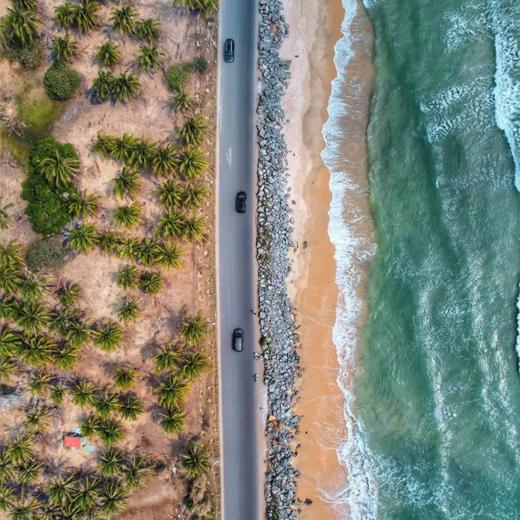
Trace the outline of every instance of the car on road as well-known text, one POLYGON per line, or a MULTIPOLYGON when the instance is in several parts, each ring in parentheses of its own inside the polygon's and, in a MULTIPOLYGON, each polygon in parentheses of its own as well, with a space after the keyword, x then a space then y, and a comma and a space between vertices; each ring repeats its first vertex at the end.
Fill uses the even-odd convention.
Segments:
POLYGON ((246 211, 246 206, 247 194, 243 191, 241 191, 237 193, 235 201, 235 208, 236 212, 241 213, 245 213, 246 211))
POLYGON ((243 329, 239 328, 235 328, 233 331, 232 338, 232 348, 237 352, 242 352, 243 350, 243 339, 244 333, 243 329))
POLYGON ((235 57, 235 43, 233 39, 229 38, 225 40, 224 47, 224 60, 226 63, 230 63, 234 61, 235 57))

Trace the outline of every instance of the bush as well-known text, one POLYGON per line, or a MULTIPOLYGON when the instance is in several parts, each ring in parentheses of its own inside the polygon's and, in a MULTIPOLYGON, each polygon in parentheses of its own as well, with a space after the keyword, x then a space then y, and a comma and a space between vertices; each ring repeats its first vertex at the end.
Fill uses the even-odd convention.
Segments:
POLYGON ((14 49, 11 55, 13 59, 19 63, 23 68, 31 70, 38 68, 42 61, 43 57, 43 52, 41 47, 37 44, 32 44, 34 45, 14 49))
POLYGON ((59 239, 55 237, 47 237, 36 241, 31 244, 26 254, 26 259, 27 265, 32 271, 36 271, 44 269, 55 269, 63 265, 66 260, 67 252, 59 239))
POLYGON ((192 63, 182 63, 170 66, 167 70, 165 74, 166 80, 170 89, 175 92, 181 92, 189 79, 192 71, 192 63))
POLYGON ((194 59, 192 64, 193 70, 194 70, 200 74, 202 74, 206 72, 208 68, 208 63, 206 59, 202 56, 199 56, 194 59))
POLYGON ((76 71, 62 64, 57 64, 48 68, 44 76, 44 84, 46 92, 51 99, 62 101, 70 99, 75 93, 80 84, 80 76, 76 71))

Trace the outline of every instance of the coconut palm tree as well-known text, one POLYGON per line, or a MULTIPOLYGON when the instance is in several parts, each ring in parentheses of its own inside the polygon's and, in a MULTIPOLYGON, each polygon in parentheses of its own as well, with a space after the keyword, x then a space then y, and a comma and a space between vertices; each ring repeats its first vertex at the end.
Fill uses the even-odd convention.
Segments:
POLYGON ((133 252, 135 260, 144 265, 150 265, 156 261, 159 253, 159 245, 154 238, 144 238, 135 245, 133 252))
MULTIPOLYGON (((8 229, 9 225, 10 217, 8 210, 13 207, 12 203, 11 203, 1 206, 0 207, 0 229, 8 229)), ((16 123, 14 124, 18 124, 20 123, 16 123)))
POLYGON ((171 100, 170 103, 173 108, 176 112, 187 112, 193 109, 194 105, 193 100, 189 97, 188 93, 182 88, 177 90, 171 100))
POLYGON ((12 4, 13 6, 18 7, 24 10, 36 10, 38 7, 38 0, 12 0, 12 4))
POLYGON ((187 208, 192 209, 201 207, 204 203, 208 195, 208 191, 206 187, 202 184, 188 184, 182 194, 182 204, 187 208))
POLYGON ((164 267, 178 269, 182 267, 183 263, 182 259, 183 253, 182 249, 178 246, 174 244, 163 244, 159 246, 159 250, 157 256, 157 262, 164 267))
POLYGON ((192 440, 188 444, 184 453, 180 457, 180 462, 187 474, 189 478, 194 479, 206 474, 211 470, 212 466, 208 448, 206 446, 198 444, 192 440))
POLYGON ((0 245, 0 269, 12 269, 16 271, 20 271, 24 267, 24 263, 21 252, 22 245, 12 241, 8 243, 0 245))
POLYGON ((189 11, 200 12, 205 15, 208 15, 216 11, 218 7, 218 0, 173 0, 173 4, 174 6, 183 8, 189 11))
POLYGON ((52 415, 51 411, 48 407, 41 405, 36 405, 29 408, 26 413, 25 424, 28 429, 43 431, 48 427, 50 419, 52 415))
POLYGON ((67 232, 66 236, 69 246, 76 251, 83 253, 87 253, 93 249, 97 243, 97 235, 95 226, 92 224, 78 224, 67 232))
POLYGON ((98 234, 98 245, 104 253, 115 253, 122 240, 121 236, 118 232, 109 229, 102 232, 98 234))
POLYGON ((18 270, 10 267, 0 269, 0 288, 6 293, 12 295, 16 294, 22 283, 22 279, 18 270))
POLYGON ((211 364, 209 359, 204 352, 200 351, 186 354, 183 358, 182 364, 181 373, 186 379, 191 380, 195 379, 197 377, 202 373, 210 368, 211 364))
POLYGON ((178 351, 174 350, 171 346, 167 345, 168 346, 162 346, 160 350, 153 358, 155 369, 158 372, 165 372, 170 371, 176 368, 181 359, 181 357, 178 351))
POLYGON ((93 405, 95 400, 95 394, 96 388, 93 383, 81 379, 74 382, 71 387, 72 399, 73 403, 79 406, 84 407, 89 405, 93 405))
POLYGON ((60 63, 67 63, 71 61, 73 57, 77 55, 79 46, 77 41, 71 38, 68 33, 63 37, 56 37, 53 41, 52 46, 52 50, 54 61, 60 63))
POLYGON ((117 313, 118 318, 122 321, 130 321, 135 320, 138 316, 140 311, 138 303, 136 299, 129 298, 125 298, 122 303, 120 307, 118 308, 117 313))
POLYGON ((138 376, 138 371, 134 368, 126 366, 122 366, 117 368, 115 372, 114 379, 114 384, 117 388, 125 390, 130 388, 136 380, 138 376))
POLYGON ((116 77, 114 81, 112 94, 115 100, 120 101, 126 101, 130 100, 134 98, 140 93, 141 89, 141 85, 138 79, 134 74, 130 73, 122 73, 116 77))
POLYGON ((139 272, 136 266, 126 265, 121 270, 118 274, 117 279, 117 283, 122 287, 126 289, 136 287, 139 281, 139 272))
POLYGON ((158 192, 159 201, 165 206, 169 209, 181 206, 183 199, 183 192, 182 185, 176 181, 170 179, 165 182, 159 187, 158 192))
POLYGON ((11 356, 15 354, 20 344, 21 340, 21 336, 17 331, 13 330, 6 326, 4 326, 0 331, 0 356, 11 356))
POLYGON ((206 319, 199 310, 194 316, 189 316, 184 319, 180 332, 181 335, 188 344, 195 345, 200 345, 204 339, 207 332, 208 324, 206 319))
POLYGON ((45 279, 33 274, 30 274, 23 280, 20 289, 22 296, 25 301, 37 301, 47 294, 47 283, 45 279))
POLYGON ((136 21, 138 13, 132 6, 127 5, 117 9, 113 9, 111 12, 110 18, 112 25, 113 30, 121 33, 125 35, 130 35, 134 34, 136 27, 136 21))
POLYGON ((155 45, 141 45, 140 48, 137 61, 140 67, 148 72, 157 70, 162 64, 165 56, 164 52, 155 45))
POLYGON ((96 54, 96 60, 102 65, 107 67, 112 68, 118 64, 121 59, 121 55, 119 47, 111 41, 107 41, 98 47, 96 54))
POLYGON ((137 260, 136 255, 136 249, 139 243, 137 239, 132 237, 128 237, 121 240, 117 248, 116 253, 120 256, 124 258, 128 258, 135 261, 137 260))
POLYGON ((31 434, 25 434, 17 439, 6 448, 6 454, 9 458, 12 464, 20 464, 33 458, 34 456, 33 450, 34 442, 34 436, 31 434))
POLYGON ((0 511, 5 511, 11 509, 14 503, 15 499, 15 495, 13 489, 5 485, 0 485, 0 511))
POLYGON ((75 27, 76 17, 76 6, 69 2, 64 3, 66 4, 59 5, 55 7, 54 14, 54 19, 62 28, 66 29, 70 28, 75 27))
POLYGON ((63 402, 65 394, 65 387, 60 383, 58 383, 50 386, 49 398, 53 403, 57 405, 61 405, 63 402))
POLYGON ((143 403, 139 398, 130 394, 128 395, 121 396, 120 403, 120 412, 122 417, 127 420, 137 420, 138 415, 142 413, 144 408, 143 403))
POLYGON ((10 297, 5 296, 1 297, 0 295, 0 318, 11 319, 16 319, 16 314, 18 307, 17 301, 10 297))
POLYGON ((20 6, 14 6, 12 8, 8 8, 4 23, 8 37, 16 46, 25 47, 33 44, 38 35, 40 23, 38 16, 35 10, 30 10, 24 9, 20 6))
POLYGON ((149 471, 145 460, 141 457, 137 455, 133 455, 127 462, 125 467, 122 481, 125 486, 130 489, 138 487, 142 479, 149 471))
POLYGON ((79 353, 79 349, 77 345, 68 342, 60 345, 55 348, 52 353, 54 365, 59 368, 63 370, 71 370, 77 365, 79 353))
POLYGON ((73 178, 79 173, 80 163, 77 158, 64 155, 60 149, 56 148, 51 154, 41 159, 38 166, 41 172, 49 183, 53 184, 59 187, 69 187, 73 178))
POLYGON ((110 446, 118 442, 122 439, 123 435, 123 430, 119 422, 112 419, 101 419, 97 431, 101 440, 106 444, 110 446))
POLYGON ((90 216, 94 216, 98 210, 98 203, 99 197, 96 193, 89 194, 84 190, 80 192, 74 190, 70 195, 68 201, 68 211, 75 219, 81 219, 90 216))
POLYGON ((185 218, 183 214, 177 211, 170 210, 164 213, 160 218, 156 226, 155 230, 157 234, 163 237, 174 238, 179 238, 183 236, 183 234, 185 223, 185 218))
POLYGON ((207 126, 202 117, 198 116, 197 117, 191 118, 186 121, 180 131, 180 135, 184 142, 186 146, 198 145, 201 141, 204 134, 207 130, 207 126))
POLYGON ((139 281, 139 286, 142 292, 149 295, 153 295, 158 293, 162 286, 162 279, 159 271, 146 271, 141 274, 139 281))
POLYGON ((177 374, 169 376, 166 382, 161 384, 157 390, 158 401, 161 406, 167 409, 173 409, 186 400, 189 390, 187 382, 177 374))
POLYGON ((101 512, 104 518, 111 519, 123 512, 127 508, 128 493, 120 483, 112 480, 113 481, 107 481, 103 483, 101 494, 101 512))
POLYGON ((74 20, 74 25, 80 32, 87 33, 96 28, 98 24, 98 13, 100 6, 96 0, 80 0, 79 5, 75 5, 74 20))
POLYGON ((99 495, 99 480, 96 478, 87 476, 79 480, 72 491, 72 499, 74 504, 83 512, 89 513, 95 509, 98 503, 99 495))
POLYGON ((185 219, 184 224, 183 231, 182 235, 184 239, 190 242, 197 243, 203 241, 206 237, 206 228, 207 224, 205 219, 202 217, 192 216, 185 219))
POLYGON ((30 459, 17 466, 17 479, 19 483, 25 486, 29 485, 35 482, 39 475, 42 465, 35 459, 30 459))
POLYGON ((139 141, 136 137, 130 134, 124 133, 120 138, 116 138, 113 145, 111 156, 114 160, 126 163, 132 163, 132 158, 135 152, 135 150, 139 141))
POLYGON ((151 163, 152 169, 155 175, 166 175, 174 171, 176 167, 178 154, 176 149, 174 145, 170 143, 162 146, 158 146, 155 153, 151 163))
POLYGON ((65 335, 68 342, 74 347, 78 347, 86 343, 91 337, 92 331, 89 325, 78 317, 74 317, 70 322, 68 329, 65 335))
POLYGON ((11 509, 11 520, 30 520, 34 519, 38 509, 38 502, 34 499, 28 499, 22 495, 21 499, 14 503, 11 509))
POLYGON ((77 482, 76 477, 71 474, 67 475, 59 475, 52 478, 49 484, 45 489, 50 504, 54 506, 64 506, 70 502, 71 502, 74 488, 77 482))
POLYGON ((12 376, 16 369, 16 365, 13 359, 4 356, 0 356, 0 381, 8 381, 11 376, 12 376))
POLYGON ((189 147, 183 154, 179 163, 179 172, 186 178, 192 180, 197 178, 208 168, 208 164, 205 158, 204 152, 199 147, 189 147))
POLYGON ((4 484, 7 482, 12 481, 13 477, 14 469, 14 465, 10 457, 8 450, 4 449, 0 452, 0 484, 4 484))
POLYGON ((126 196, 133 198, 137 195, 141 187, 140 174, 135 168, 127 166, 123 166, 120 173, 115 179, 113 193, 118 197, 122 198, 126 196))
POLYGON ((60 303, 65 307, 70 307, 74 305, 78 300, 81 294, 80 286, 76 283, 67 281, 61 285, 57 291, 57 295, 60 303))
POLYGON ((122 338, 122 331, 119 325, 114 322, 108 322, 99 325, 94 332, 94 341, 102 351, 110 352, 118 348, 122 338))
POLYGON ((116 224, 123 227, 130 228, 135 227, 139 223, 141 215, 141 209, 137 203, 131 203, 133 204, 118 207, 114 212, 113 219, 116 224))
POLYGON ((159 26, 160 24, 158 20, 149 18, 140 20, 136 23, 135 30, 138 37, 150 43, 158 39, 160 35, 160 31, 159 26))
POLYGON ((101 474, 106 477, 116 477, 123 471, 124 467, 124 454, 119 450, 113 447, 109 447, 100 455, 100 459, 99 464, 101 474))
MULTIPOLYGON (((29 384, 29 388, 32 393, 42 396, 46 394, 50 386, 52 379, 51 375, 43 370, 39 370, 34 374, 30 380, 29 384)), ((33 417, 34 421, 36 419, 33 417)))
POLYGON ((116 79, 113 73, 109 71, 100 71, 97 77, 94 79, 89 92, 91 97, 93 101, 98 101, 103 102, 107 100, 113 96, 114 92, 114 87, 116 79))
POLYGON ((50 311, 42 302, 28 301, 19 304, 16 313, 16 320, 25 332, 30 333, 35 333, 46 327, 50 323, 51 315, 50 311))
POLYGON ((100 423, 100 418, 94 415, 89 415, 83 422, 81 426, 81 432, 83 436, 88 437, 92 437, 98 431, 100 423))
POLYGON ((92 147, 92 151, 97 154, 107 158, 112 156, 118 140, 116 137, 105 134, 99 133, 92 147))
POLYGON ((180 409, 174 408, 175 409, 167 410, 160 415, 159 423, 161 427, 166 433, 171 434, 178 433, 182 432, 184 428, 184 423, 185 415, 180 409))
POLYGON ((130 164, 142 168, 148 169, 150 162, 156 154, 157 150, 157 145, 153 142, 148 139, 142 138, 137 140, 135 144, 132 148, 129 159, 130 164))
POLYGON ((107 418, 113 413, 120 409, 120 405, 117 394, 104 390, 96 395, 94 401, 94 406, 98 413, 101 418, 107 418))

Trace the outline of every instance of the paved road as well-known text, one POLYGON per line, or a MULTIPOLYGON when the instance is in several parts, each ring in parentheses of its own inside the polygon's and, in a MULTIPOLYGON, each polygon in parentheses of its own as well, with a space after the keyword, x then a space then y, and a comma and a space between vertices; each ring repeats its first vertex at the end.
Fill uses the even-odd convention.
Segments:
POLYGON ((253 376, 259 367, 252 354, 257 342, 255 338, 255 318, 249 311, 255 307, 254 223, 255 127, 256 44, 257 40, 256 20, 257 0, 220 0, 220 7, 219 109, 218 252, 218 277, 221 389, 221 434, 223 479, 223 520, 258 520, 263 492, 260 481, 259 440, 260 425, 256 413, 258 407, 256 393, 259 387, 253 381, 253 376), (231 349, 232 330, 237 327, 243 328, 245 333, 244 351, 238 354, 231 349), (223 41, 228 38, 235 39, 235 62, 230 64, 222 62, 223 41), (247 214, 243 215, 234 212, 235 193, 242 190, 248 194, 247 214))

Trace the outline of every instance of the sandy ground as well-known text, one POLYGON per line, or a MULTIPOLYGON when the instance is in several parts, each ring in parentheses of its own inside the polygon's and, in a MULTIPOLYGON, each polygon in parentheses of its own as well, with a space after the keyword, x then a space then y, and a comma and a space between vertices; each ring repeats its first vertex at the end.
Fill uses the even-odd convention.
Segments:
MULTIPOLYGON (((283 56, 291 62, 291 80, 285 100, 285 112, 288 120, 285 130, 289 150, 290 200, 294 213, 294 235, 296 246, 293 252, 294 269, 290 284, 291 295, 295 303, 301 344, 300 356, 304 372, 300 384, 300 397, 296 412, 302 416, 295 465, 301 472, 297 492, 299 500, 311 499, 311 505, 301 505, 300 519, 329 520, 348 517, 348 507, 341 496, 347 486, 347 474, 338 461, 337 451, 347 435, 343 414, 343 397, 337 383, 339 368, 336 350, 332 340, 332 329, 335 322, 338 292, 335 282, 336 270, 333 247, 328 236, 328 214, 331 198, 329 187, 329 172, 319 155, 324 147, 322 128, 327 118, 327 106, 331 90, 331 82, 336 76, 333 47, 340 37, 344 11, 340 0, 285 0, 285 13, 291 30, 283 48, 283 56)), ((351 142, 353 154, 357 154, 356 164, 350 163, 349 170, 359 177, 363 186, 367 185, 366 134, 368 102, 370 91, 367 87, 360 102, 357 121, 352 121, 351 142)), ((370 84, 370 62, 365 60, 361 65, 370 84)))
MULTIPOLYGON (((215 309, 214 248, 212 226, 214 211, 213 189, 214 177, 214 135, 212 131, 203 145, 209 152, 210 167, 204 178, 211 194, 201 212, 209 222, 208 239, 198 247, 184 245, 184 266, 181 270, 163 271, 164 287, 157 296, 146 296, 136 290, 134 296, 139 297, 142 312, 138 320, 124 327, 124 345, 114 354, 107 354, 92 346, 84 347, 77 373, 103 385, 109 384, 113 376, 114 362, 132 365, 140 370, 143 379, 136 392, 144 400, 146 413, 136 422, 125 424, 127 432, 123 447, 142 449, 151 456, 171 460, 191 436, 198 435, 211 444, 218 454, 217 385, 217 359, 213 328, 206 347, 215 367, 208 375, 194 384, 186 408, 187 416, 185 432, 179 438, 166 436, 158 426, 152 390, 146 379, 153 366, 151 357, 159 346, 175 340, 182 317, 200 309, 214 324, 215 309)), ((80 55, 71 64, 82 76, 80 92, 68 103, 62 116, 51 131, 54 137, 75 146, 81 161, 80 187, 99 194, 101 210, 94 220, 98 229, 112 227, 112 213, 117 201, 111 193, 118 165, 95 156, 89 150, 97 132, 119 135, 126 132, 161 142, 172 139, 183 122, 183 116, 175 114, 168 106, 170 95, 160 70, 154 74, 139 73, 143 94, 126 104, 91 104, 85 93, 99 70, 94 61, 96 47, 108 38, 104 28, 80 39, 80 55)), ((210 128, 214 128, 216 75, 214 48, 216 30, 195 17, 184 16, 173 10, 168 0, 153 2, 142 0, 133 3, 142 17, 160 18, 162 34, 158 44, 166 53, 165 66, 203 55, 213 64, 204 76, 193 74, 188 90, 196 103, 195 113, 203 116, 210 128)), ((77 256, 51 277, 52 284, 65 279, 79 283, 82 290, 81 305, 89 320, 114 319, 116 307, 125 292, 115 282, 116 273, 125 262, 96 250, 89 254, 77 256)), ((181 487, 168 471, 131 498, 129 513, 124 518, 154 520, 173 518, 181 497, 181 487)), ((3 204, 12 202, 13 223, 9 229, 0 231, 1 242, 14 239, 26 245, 36 237, 26 219, 20 197, 23 170, 4 153, 1 160, 0 189, 3 204)), ((147 236, 161 210, 155 192, 161 180, 145 175, 138 201, 143 211, 143 220, 132 236, 147 236)), ((50 455, 67 460, 74 465, 89 464, 88 458, 60 450, 62 432, 78 425, 82 413, 69 404, 55 425, 59 434, 49 445, 50 455)), ((0 61, 0 90, 15 92, 19 90, 18 67, 5 61, 0 61)), ((138 42, 115 35, 113 39, 121 45, 123 63, 115 71, 133 70, 138 42)), ((43 13, 47 20, 58 0, 47 0, 43 3, 43 13)), ((50 36, 60 32, 47 21, 44 42, 49 45, 50 36)), ((108 19, 108 7, 102 7, 101 17, 104 26, 108 19)), ((4 13, 7 1, 0 0, 0 15, 4 13)), ((45 64, 36 74, 43 74, 45 64)))

